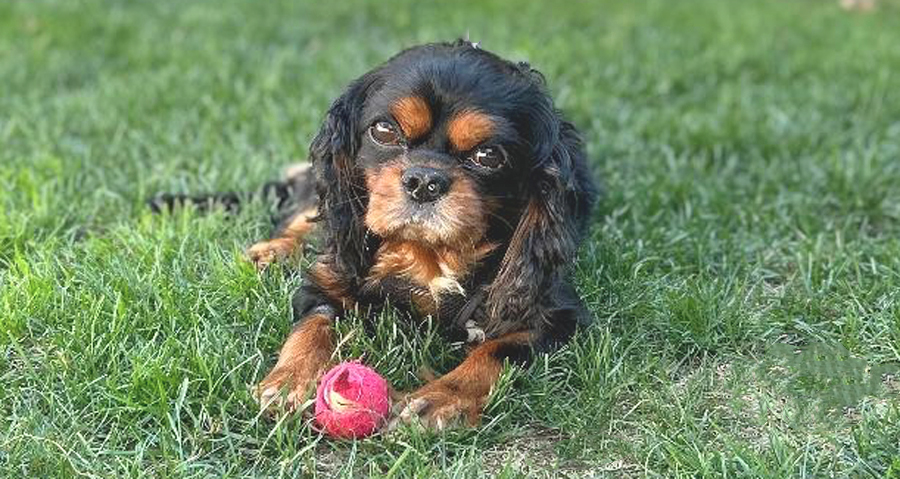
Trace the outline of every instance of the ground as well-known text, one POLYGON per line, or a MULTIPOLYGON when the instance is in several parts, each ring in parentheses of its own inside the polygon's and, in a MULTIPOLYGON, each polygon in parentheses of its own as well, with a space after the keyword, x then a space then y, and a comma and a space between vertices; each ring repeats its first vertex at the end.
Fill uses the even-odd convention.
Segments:
MULTIPOLYGON (((834 0, 723 0, 571 2, 386 2, 13 0, 0 3, 0 406, 0 477, 362 477, 623 477, 872 477, 900 475, 900 407, 897 400, 900 338, 900 4, 881 1, 873 12, 845 11, 834 0), (236 217, 187 211, 154 217, 142 202, 152 193, 254 188, 292 162, 301 161, 329 103, 349 81, 406 45, 467 35, 510 59, 527 59, 544 73, 560 108, 581 128, 607 191, 573 274, 596 320, 571 345, 524 370, 508 369, 479 428, 436 435, 408 429, 349 444, 323 439, 300 417, 273 420, 259 415, 249 389, 266 371, 289 326, 289 295, 298 282, 297 274, 277 267, 260 276, 241 256, 245 247, 268 233, 268 210, 258 202, 236 217), (832 352, 815 356, 830 376, 790 358, 816 344, 832 352), (864 394, 836 397, 837 384, 873 384, 864 394)), ((411 333, 401 318, 386 313, 375 336, 360 334, 358 316, 341 322, 342 358, 362 356, 401 388, 415 386, 422 366, 446 372, 460 352, 427 329, 411 333)))

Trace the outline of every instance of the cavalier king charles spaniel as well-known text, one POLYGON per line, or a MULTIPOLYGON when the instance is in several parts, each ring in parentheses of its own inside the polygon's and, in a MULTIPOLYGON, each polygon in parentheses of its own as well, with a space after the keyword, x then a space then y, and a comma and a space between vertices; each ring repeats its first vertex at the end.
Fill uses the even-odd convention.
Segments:
MULTIPOLYGON (((458 423, 476 424, 486 399, 507 361, 520 364, 565 342, 590 316, 569 280, 569 271, 588 225, 597 194, 578 130, 555 108, 542 75, 525 63, 511 63, 462 39, 454 43, 437 43, 408 48, 353 82, 331 106, 309 150, 310 165, 292 170, 285 181, 267 184, 264 195, 275 196, 286 217, 272 238, 250 247, 247 255, 260 267, 296 252, 310 232, 319 229, 323 243, 292 302, 295 324, 280 351, 276 364, 254 390, 264 409, 276 404, 293 411, 303 405, 330 364, 336 344, 331 322, 348 310, 373 312, 389 303, 414 318, 432 315, 451 336, 472 343, 466 358, 453 370, 403 397, 395 421, 417 421, 436 430, 458 423)), ((184 202, 235 208, 242 196, 228 194, 200 196, 161 195, 150 202, 154 210, 184 202)))

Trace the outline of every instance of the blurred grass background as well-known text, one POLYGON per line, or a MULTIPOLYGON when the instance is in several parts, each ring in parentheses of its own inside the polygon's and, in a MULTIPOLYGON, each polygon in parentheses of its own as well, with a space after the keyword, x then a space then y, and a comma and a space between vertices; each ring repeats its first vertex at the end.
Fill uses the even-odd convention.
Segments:
MULTIPOLYGON (((828 0, 739 0, 514 2, 498 1, 382 2, 10 0, 0 3, 0 372, 0 477, 359 477, 364 475, 398 477, 731 477, 896 477, 900 472, 900 414, 896 376, 885 378, 882 393, 823 418, 803 411, 828 385, 798 398, 790 382, 771 380, 775 372, 759 369, 771 344, 839 344, 871 365, 900 362, 900 5, 883 1, 873 13, 846 12, 828 0), (608 191, 576 271, 579 288, 598 320, 568 347, 523 371, 509 370, 480 428, 435 435, 408 430, 355 443, 323 441, 302 418, 260 419, 248 390, 271 363, 289 324, 289 295, 299 279, 276 271, 260 276, 240 258, 243 247, 268 233, 266 208, 259 203, 235 218, 185 212, 153 218, 142 203, 152 193, 254 188, 304 156, 326 108, 348 82, 394 53, 416 43, 466 36, 509 59, 529 61, 545 74, 558 104, 581 129, 608 191)), ((410 331, 391 313, 379 317, 376 337, 359 334, 359 317, 341 323, 345 358, 363 354, 396 384, 412 388, 420 365, 446 370, 460 352, 435 337, 432 330, 410 331)))

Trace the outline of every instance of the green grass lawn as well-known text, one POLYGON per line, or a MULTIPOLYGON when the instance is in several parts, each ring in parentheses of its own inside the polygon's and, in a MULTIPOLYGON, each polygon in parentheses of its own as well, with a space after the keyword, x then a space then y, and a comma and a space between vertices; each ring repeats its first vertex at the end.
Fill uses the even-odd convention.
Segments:
MULTIPOLYGON (((0 477, 364 477, 555 477, 900 477, 900 153, 900 5, 888 2, 873 14, 845 13, 834 0, 537 2, 514 1, 395 2, 6 0, 0 8, 0 477), (255 188, 304 155, 329 103, 349 81, 405 46, 467 34, 510 59, 526 59, 545 73, 558 104, 582 130, 607 191, 576 268, 577 284, 597 320, 562 351, 505 375, 480 427, 437 435, 409 429, 357 442, 336 442, 318 436, 303 418, 261 418, 248 388, 262 377, 290 326, 289 299, 299 277, 285 268, 258 275, 242 257, 243 247, 268 234, 268 208, 260 202, 234 218, 188 211, 153 217, 142 203, 151 193, 255 188), (805 346, 820 343, 850 355, 830 354, 822 364, 855 365, 846 376, 859 381, 867 367, 887 365, 870 394, 823 408, 840 381, 774 360, 773 344, 805 346)), ((341 322, 342 358, 362 356, 399 387, 414 387, 422 365, 446 372, 461 352, 426 330, 404 330, 403 321, 386 313, 374 338, 360 333, 360 317, 341 322)))

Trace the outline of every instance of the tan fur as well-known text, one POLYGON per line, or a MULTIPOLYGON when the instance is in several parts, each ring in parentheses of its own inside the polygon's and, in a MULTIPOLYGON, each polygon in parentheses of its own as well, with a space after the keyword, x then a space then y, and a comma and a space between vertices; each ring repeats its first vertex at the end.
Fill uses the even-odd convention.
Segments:
POLYGON ((319 314, 314 314, 304 319, 290 334, 281 349, 277 363, 257 387, 255 393, 262 407, 267 408, 279 403, 289 410, 294 410, 302 405, 329 364, 334 347, 331 317, 319 314), (287 393, 286 397, 281 396, 282 391, 287 393))
POLYGON ((402 189, 400 179, 407 164, 401 159, 366 174, 369 202, 365 219, 366 226, 384 240, 376 255, 375 263, 367 280, 373 283, 392 276, 408 279, 415 287, 412 291, 412 299, 424 314, 433 313, 441 296, 446 293, 464 293, 460 283, 476 264, 497 246, 483 241, 488 225, 488 217, 495 204, 482 198, 472 181, 463 175, 456 175, 449 192, 435 206, 434 217, 425 224, 411 222, 408 201, 402 189))
POLYGON ((526 331, 509 334, 494 340, 487 341, 472 350, 465 360, 448 374, 430 382, 410 395, 403 410, 396 421, 410 422, 416 416, 428 426, 440 430, 452 425, 459 420, 464 420, 470 427, 477 424, 483 407, 492 388, 503 370, 503 362, 496 356, 499 350, 508 345, 519 345, 532 343, 534 337, 533 333, 526 331))
POLYGON ((425 135, 431 130, 432 124, 432 116, 431 111, 426 101, 420 97, 414 96, 402 98, 396 101, 391 108, 391 112, 408 140, 414 140, 425 135))
POLYGON ((247 257, 256 264, 257 268, 262 269, 274 261, 288 257, 296 253, 302 245, 302 240, 314 229, 315 224, 312 220, 317 214, 315 207, 298 213, 288 222, 286 226, 277 233, 274 238, 256 243, 247 250, 247 257))
POLYGON ((308 273, 309 277, 322 291, 327 297, 336 303, 341 305, 345 309, 350 309, 354 307, 355 302, 347 291, 347 288, 328 264, 319 261, 312 265, 308 273))
POLYGON ((367 227, 378 235, 385 236, 390 231, 392 231, 401 220, 399 211, 405 200, 401 185, 401 178, 404 166, 398 162, 385 166, 373 172, 366 172, 367 189, 369 193, 368 207, 365 216, 365 222, 367 227))
POLYGON ((495 122, 490 116, 475 110, 466 110, 459 113, 451 120, 447 129, 450 142, 457 151, 465 152, 473 148, 489 138, 493 135, 495 128, 495 122))
POLYGON ((426 225, 411 223, 407 201, 400 179, 407 164, 402 160, 397 160, 374 171, 366 173, 367 188, 369 192, 369 202, 365 218, 366 226, 374 233, 384 238, 424 243, 434 246, 443 246, 460 250, 475 248, 480 242, 488 227, 488 218, 494 208, 494 203, 482 197, 478 192, 472 180, 464 175, 451 171, 453 182, 449 192, 439 202, 435 207, 435 218, 426 225))
POLYGON ((369 281, 379 281, 389 276, 403 277, 422 290, 414 297, 418 306, 429 312, 435 308, 441 295, 447 293, 465 294, 459 282, 467 275, 478 262, 497 246, 485 243, 475 248, 460 250, 444 247, 434 248, 424 244, 406 241, 385 241, 376 253, 376 262, 370 271, 369 281))

